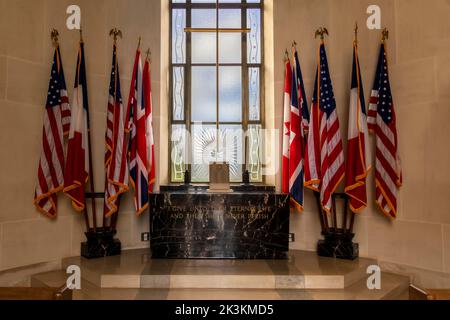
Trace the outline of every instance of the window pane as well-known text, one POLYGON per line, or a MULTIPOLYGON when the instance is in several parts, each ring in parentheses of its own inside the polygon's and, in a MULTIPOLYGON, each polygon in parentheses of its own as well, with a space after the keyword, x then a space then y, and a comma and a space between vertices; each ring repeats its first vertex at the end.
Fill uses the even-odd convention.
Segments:
POLYGON ((171 141, 172 145, 171 158, 171 172, 172 182, 184 182, 184 174, 186 170, 187 156, 186 141, 186 127, 183 125, 172 125, 172 132, 171 141))
POLYGON ((192 67, 192 77, 191 81, 192 91, 192 122, 216 122, 217 118, 217 112, 216 108, 217 100, 216 75, 216 67, 192 67))
POLYGON ((192 153, 193 157, 192 162, 192 182, 200 183, 209 181, 209 164, 213 162, 217 162, 217 131, 216 126, 212 126, 192 125, 192 153))
POLYGON ((260 119, 260 68, 249 68, 249 109, 250 107, 249 114, 249 121, 259 121, 260 119))
POLYGON ((241 28, 241 20, 242 22, 241 15, 241 9, 223 9, 219 10, 219 28, 241 28))
POLYGON ((241 43, 241 35, 236 33, 221 33, 219 36, 219 59, 220 63, 241 63, 242 58, 241 43))
POLYGON ((173 70, 173 120, 180 121, 184 120, 184 67, 174 67, 173 70))
POLYGON ((172 59, 173 63, 185 63, 186 59, 186 34, 184 30, 186 26, 186 10, 182 9, 174 9, 172 13, 172 59))
POLYGON ((244 133, 241 125, 234 125, 230 126, 220 126, 220 140, 218 156, 218 161, 228 163, 230 166, 230 182, 242 182, 243 168, 244 159, 243 150, 243 139, 244 133))
POLYGON ((219 120, 222 122, 242 122, 242 72, 241 67, 220 67, 219 72, 219 120))
POLYGON ((247 162, 247 170, 249 171, 250 175, 251 182, 263 182, 262 173, 262 166, 261 162, 262 156, 262 129, 261 125, 250 125, 247 133, 248 137, 248 148, 247 153, 248 157, 247 162))
POLYGON ((216 63, 216 33, 192 33, 192 63, 216 63))
POLYGON ((216 10, 214 9, 193 9, 192 12, 192 21, 191 26, 194 28, 215 28, 217 23, 216 18, 216 10))
POLYGON ((247 36, 247 45, 248 63, 261 63, 261 9, 248 9, 247 14, 247 27, 251 28, 251 32, 247 36))

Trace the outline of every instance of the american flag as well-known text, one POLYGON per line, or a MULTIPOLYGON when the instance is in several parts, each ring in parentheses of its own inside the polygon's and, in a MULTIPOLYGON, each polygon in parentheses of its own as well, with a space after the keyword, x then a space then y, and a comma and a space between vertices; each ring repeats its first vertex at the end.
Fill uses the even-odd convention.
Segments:
POLYGON ((64 134, 70 127, 70 108, 59 46, 55 50, 51 72, 45 112, 44 115, 44 124, 42 142, 42 148, 38 171, 38 180, 35 192, 34 204, 43 214, 51 218, 55 218, 57 214, 57 193, 63 189, 64 183, 64 134))
POLYGON ((289 59, 287 59, 285 65, 285 76, 284 97, 283 95, 284 102, 283 135, 283 147, 282 170, 282 192, 286 194, 290 194, 290 168, 289 170, 290 162, 290 150, 291 128, 291 107, 292 99, 291 101, 292 87, 292 70, 291 65, 289 59))
POLYGON ((375 173, 376 189, 376 202, 383 213, 394 220, 397 216, 397 199, 399 190, 402 184, 402 172, 399 153, 396 123, 396 117, 390 84, 387 56, 385 43, 383 42, 381 47, 375 81, 370 100, 368 121, 370 130, 376 134, 376 169, 375 173))
POLYGON ((106 145, 105 160, 105 173, 106 171, 104 213, 105 217, 109 217, 119 211, 119 199, 120 195, 128 191, 129 174, 127 160, 127 144, 125 128, 125 122, 126 116, 122 101, 120 78, 117 54, 117 48, 114 43, 113 50, 113 55, 107 114, 107 128, 105 138, 106 145))
POLYGON ((319 51, 319 65, 317 71, 313 101, 311 112, 311 117, 307 149, 305 163, 305 186, 320 193, 320 197, 323 208, 326 212, 331 212, 332 206, 332 195, 336 190, 338 186, 345 176, 345 170, 344 155, 339 122, 333 90, 324 43, 322 42, 319 51))
POLYGON ((364 92, 359 60, 357 44, 355 40, 353 52, 352 84, 351 89, 349 115, 348 142, 347 155, 346 186, 345 191, 349 198, 350 209, 355 213, 362 212, 367 206, 367 198, 366 181, 368 173, 370 170, 370 150, 368 142, 368 137, 367 114, 365 104, 364 92))
POLYGON ((291 196, 291 203, 301 211, 303 207, 304 193, 304 166, 305 144, 306 144, 305 135, 309 122, 309 113, 306 100, 303 80, 297 51, 295 49, 294 54, 294 63, 292 76, 291 93, 291 104, 290 127, 289 174, 289 192, 291 196))
POLYGON ((129 99, 130 123, 131 137, 129 154, 130 152, 130 174, 133 187, 135 190, 135 203, 136 211, 138 215, 142 214, 148 207, 149 193, 153 192, 153 188, 155 181, 155 165, 152 111, 150 64, 147 58, 144 69, 142 72, 141 55, 139 50, 137 51, 129 99))
POLYGON ((72 199, 72 206, 78 211, 84 211, 86 203, 85 198, 85 186, 88 181, 90 169, 89 164, 89 140, 88 136, 89 126, 89 110, 84 49, 84 44, 81 40, 79 48, 76 72, 75 86, 73 94, 71 123, 70 127, 65 176, 64 193, 72 199))

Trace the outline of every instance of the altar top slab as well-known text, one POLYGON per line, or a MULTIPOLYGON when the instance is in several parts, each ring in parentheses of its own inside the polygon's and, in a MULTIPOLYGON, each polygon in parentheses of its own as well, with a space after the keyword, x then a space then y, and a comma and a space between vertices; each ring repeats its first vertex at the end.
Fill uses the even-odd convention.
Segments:
POLYGON ((191 289, 238 289, 242 288, 251 289, 344 289, 367 277, 366 273, 368 266, 376 264, 376 260, 368 259, 359 259, 355 261, 345 261, 318 257, 314 252, 291 251, 288 260, 158 260, 152 260, 148 249, 125 251, 121 256, 111 257, 95 260, 88 260, 79 257, 64 259, 63 268, 72 265, 80 265, 84 279, 102 288, 191 289))
POLYGON ((266 194, 273 194, 276 192, 275 187, 266 185, 253 185, 235 184, 231 184, 230 187, 233 192, 229 193, 208 193, 209 186, 200 184, 190 185, 174 185, 166 185, 160 187, 160 193, 183 194, 245 194, 249 193, 266 194))

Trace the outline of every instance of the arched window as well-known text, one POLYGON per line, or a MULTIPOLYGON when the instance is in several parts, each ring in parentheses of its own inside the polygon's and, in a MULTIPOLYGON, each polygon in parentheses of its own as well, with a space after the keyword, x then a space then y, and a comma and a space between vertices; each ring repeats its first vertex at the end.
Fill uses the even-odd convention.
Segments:
POLYGON ((241 182, 244 170, 249 170, 252 182, 262 182, 261 157, 262 159, 261 133, 264 115, 262 111, 263 81, 263 0, 172 0, 170 4, 171 16, 170 46, 171 132, 170 142, 171 146, 170 169, 171 182, 183 182, 185 170, 191 171, 192 183, 207 183, 209 179, 209 162, 229 162, 232 182, 241 182))

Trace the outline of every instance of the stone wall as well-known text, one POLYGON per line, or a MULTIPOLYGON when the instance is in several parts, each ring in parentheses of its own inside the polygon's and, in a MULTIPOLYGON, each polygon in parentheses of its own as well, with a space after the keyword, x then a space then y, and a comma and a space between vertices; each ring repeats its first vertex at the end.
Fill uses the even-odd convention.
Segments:
MULTIPOLYGON (((42 117, 45 103, 53 52, 49 31, 53 28, 59 29, 62 55, 70 99, 73 90, 79 35, 77 31, 68 31, 66 27, 66 8, 72 4, 80 5, 82 12, 82 24, 86 50, 88 79, 92 124, 93 151, 95 172, 95 184, 99 191, 103 191, 104 179, 104 139, 106 123, 106 112, 112 54, 112 40, 109 36, 110 28, 117 27, 123 31, 124 39, 119 41, 119 62, 124 100, 126 104, 138 38, 141 35, 143 52, 150 46, 152 53, 153 102, 159 106, 160 70, 161 4, 159 0, 73 0, 0 0, 0 107, 2 115, 0 119, 0 153, 0 271, 23 266, 60 259, 68 256, 79 255, 81 242, 84 237, 84 219, 72 209, 66 197, 60 196, 58 219, 51 221, 39 214, 32 205, 42 133, 42 117)), ((136 218, 131 198, 128 194, 123 202, 119 220, 119 236, 125 248, 143 247, 149 244, 141 242, 141 232, 148 231, 148 215, 136 218)), ((159 124, 159 110, 155 109, 155 130, 158 140, 159 124)), ((103 208, 100 201, 97 208, 103 208)))
MULTIPOLYGON (((359 24, 359 49, 366 99, 368 99, 373 82, 380 44, 380 31, 368 31, 365 26, 367 17, 366 10, 369 5, 376 4, 382 8, 382 24, 390 29, 388 48, 391 71, 391 83, 397 112, 401 155, 403 164, 404 182, 399 201, 399 216, 395 222, 389 221, 376 210, 374 200, 373 173, 370 178, 369 208, 357 218, 356 232, 361 248, 361 255, 379 259, 388 270, 395 270, 414 275, 415 283, 427 287, 450 286, 450 281, 443 281, 450 272, 450 150, 447 143, 450 136, 450 64, 450 21, 450 2, 443 0, 420 1, 415 0, 274 0, 275 93, 276 127, 280 129, 282 125, 283 59, 284 49, 289 48, 294 39, 299 45, 301 63, 305 79, 308 99, 311 99, 316 66, 318 40, 314 40, 314 31, 321 26, 326 26, 331 34, 326 42, 343 137, 346 137, 351 78, 353 29, 356 20, 359 24), (430 273, 441 281, 431 281, 430 273)), ((320 229, 316 206, 310 191, 307 191, 306 208, 304 214, 293 214, 292 229, 297 235, 297 242, 292 246, 299 249, 314 250, 319 237, 320 229)), ((281 176, 277 177, 277 184, 281 186, 281 176)))

